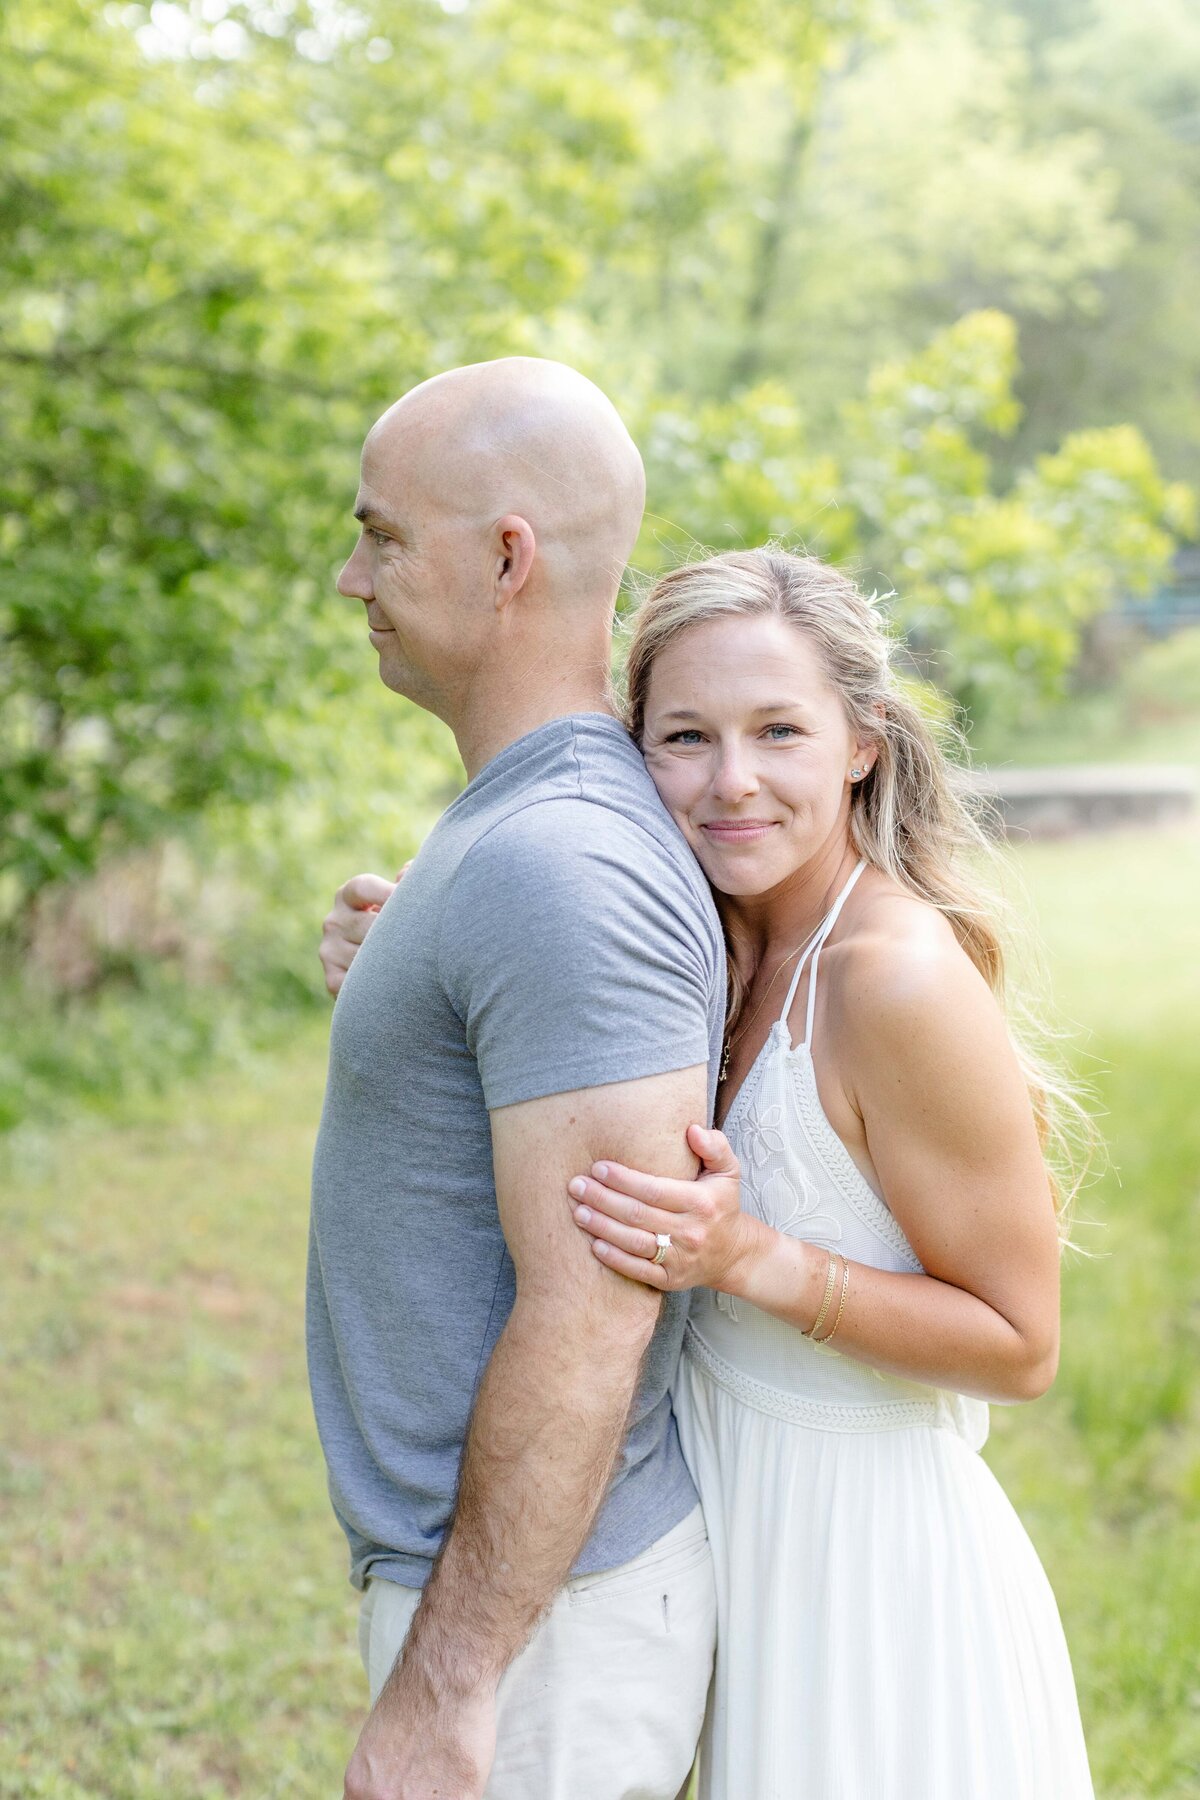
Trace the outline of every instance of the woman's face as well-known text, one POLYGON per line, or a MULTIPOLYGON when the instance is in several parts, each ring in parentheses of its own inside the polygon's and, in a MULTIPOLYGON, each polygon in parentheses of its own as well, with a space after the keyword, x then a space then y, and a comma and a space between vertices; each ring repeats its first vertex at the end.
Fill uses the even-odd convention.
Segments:
POLYGON ((851 768, 870 768, 875 751, 855 738, 814 645, 804 633, 775 616, 732 615, 686 628, 655 658, 648 683, 643 742, 645 761, 660 794, 716 891, 743 898, 767 893, 819 856, 847 827, 851 768))

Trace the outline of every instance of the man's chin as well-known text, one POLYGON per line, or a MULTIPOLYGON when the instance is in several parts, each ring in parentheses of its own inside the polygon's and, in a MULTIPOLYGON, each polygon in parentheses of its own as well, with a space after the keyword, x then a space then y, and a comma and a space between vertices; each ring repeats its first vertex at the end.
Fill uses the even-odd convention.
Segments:
POLYGON ((396 641, 394 632, 372 630, 369 635, 371 644, 377 654, 379 675, 383 684, 399 692, 405 691, 401 684, 405 673, 402 661, 396 653, 396 641))
POLYGON ((429 683, 421 679, 420 674, 405 662, 396 652, 395 644, 385 637, 379 654, 378 669, 379 678, 385 688, 427 710, 434 710, 431 704, 432 695, 429 683))

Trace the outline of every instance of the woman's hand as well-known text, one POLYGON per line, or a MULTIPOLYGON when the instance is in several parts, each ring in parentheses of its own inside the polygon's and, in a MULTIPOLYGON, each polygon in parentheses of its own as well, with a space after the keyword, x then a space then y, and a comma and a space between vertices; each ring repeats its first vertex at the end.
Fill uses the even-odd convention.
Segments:
POLYGON ((318 953, 323 968, 327 992, 336 997, 348 971, 377 914, 411 865, 411 859, 399 872, 394 883, 374 874, 354 876, 337 890, 332 909, 323 922, 322 938, 318 953))
POLYGON ((647 1175, 612 1162, 596 1162, 589 1176, 574 1178, 568 1185, 576 1223, 593 1238, 593 1251, 608 1266, 625 1276, 669 1292, 703 1285, 736 1294, 756 1247, 761 1223, 740 1210, 740 1168, 723 1133, 695 1125, 688 1128, 688 1143, 701 1161, 701 1174, 690 1183, 647 1175), (661 1263, 654 1263, 658 1235, 670 1235, 671 1243, 661 1263))

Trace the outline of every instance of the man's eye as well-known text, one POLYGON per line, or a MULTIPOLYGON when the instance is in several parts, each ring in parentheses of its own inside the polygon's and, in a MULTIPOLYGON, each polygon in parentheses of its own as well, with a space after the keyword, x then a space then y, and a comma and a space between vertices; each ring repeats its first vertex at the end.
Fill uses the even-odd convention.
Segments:
POLYGON ((375 542, 380 543, 389 541, 387 534, 376 528, 368 526, 364 528, 366 535, 375 542))

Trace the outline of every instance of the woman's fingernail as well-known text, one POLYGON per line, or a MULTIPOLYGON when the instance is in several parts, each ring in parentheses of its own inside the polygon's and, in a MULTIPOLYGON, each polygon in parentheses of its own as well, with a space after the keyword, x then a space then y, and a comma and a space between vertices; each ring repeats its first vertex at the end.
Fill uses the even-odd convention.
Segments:
POLYGON ((606 1180, 609 1172, 607 1163, 597 1163, 593 1165, 593 1173, 598 1180, 602 1181, 606 1180))
POLYGON ((579 1199, 583 1197, 586 1192, 586 1184, 583 1178, 574 1178, 568 1185, 568 1191, 574 1198, 579 1199))
POLYGON ((577 1221, 583 1224, 590 1220, 592 1216, 591 1210, 585 1206, 580 1206, 575 1209, 575 1217, 577 1221))

